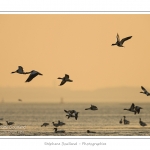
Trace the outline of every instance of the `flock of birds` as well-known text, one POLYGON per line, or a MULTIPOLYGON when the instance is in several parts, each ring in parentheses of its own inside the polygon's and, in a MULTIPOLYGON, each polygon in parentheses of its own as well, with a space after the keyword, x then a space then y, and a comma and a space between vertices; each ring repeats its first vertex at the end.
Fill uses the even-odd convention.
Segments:
MULTIPOLYGON (((25 82, 29 82, 33 80, 33 78, 34 78, 39 75, 44 75, 39 72, 34 70, 33 70, 29 72, 24 72, 23 68, 22 66, 18 66, 18 69, 15 71, 11 72, 11 73, 26 74, 30 74, 26 80, 25 82)), ((77 121, 79 112, 78 112, 74 110, 64 110, 65 114, 66 112, 66 116, 69 120, 69 118, 75 118, 77 121)), ((112 46, 117 45, 119 47, 124 47, 123 44, 126 41, 132 38, 132 36, 127 37, 120 40, 118 33, 116 37, 117 39, 116 43, 112 44, 112 46)), ((127 109, 126 108, 123 110, 127 110, 134 113, 135 114, 139 114, 141 109, 144 109, 138 106, 134 106, 136 105, 133 103, 132 103, 131 107, 127 109)), ((65 130, 58 130, 57 127, 65 125, 65 123, 58 120, 58 122, 56 123, 52 122, 53 126, 55 126, 54 131, 56 133, 65 133, 65 130)), ((61 86, 63 85, 67 82, 73 82, 73 80, 69 79, 69 75, 67 74, 66 73, 64 77, 59 77, 56 79, 60 79, 62 80, 59 86, 61 86)), ((123 121, 121 117, 121 120, 119 122, 120 124, 124 123, 124 125, 130 124, 130 121, 126 120, 126 116, 122 116, 124 117, 123 121)), ((143 91, 139 93, 147 94, 145 95, 150 96, 150 94, 142 85, 141 88, 143 91)), ((98 110, 97 106, 91 105, 91 107, 84 109, 87 110, 98 110)), ((147 126, 147 124, 145 122, 141 121, 141 118, 139 118, 139 124, 142 126, 147 126)), ((7 125, 13 125, 14 123, 15 122, 10 122, 6 121, 7 125)), ((44 123, 40 126, 42 127, 45 126, 45 127, 49 125, 49 123, 44 123)), ((87 133, 96 133, 96 132, 88 130, 87 129, 87 133)), ((23 101, 20 99, 18 99, 18 101, 23 101)), ((1 122, 0 125, 3 125, 1 122)), ((1 120, 4 118, 0 118, 1 120)))

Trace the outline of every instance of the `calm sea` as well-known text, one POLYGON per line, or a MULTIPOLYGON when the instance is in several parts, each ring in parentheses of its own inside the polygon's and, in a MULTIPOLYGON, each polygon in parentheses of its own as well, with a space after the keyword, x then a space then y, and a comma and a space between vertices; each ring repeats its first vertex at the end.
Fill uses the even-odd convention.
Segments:
POLYGON ((4 125, 0 126, 0 135, 3 136, 33 136, 59 136, 57 135, 64 136, 101 136, 150 136, 150 103, 136 103, 134 104, 142 107, 140 114, 133 115, 135 114, 133 113, 122 109, 130 107, 131 103, 92 103, 98 107, 98 110, 94 111, 90 110, 86 110, 84 109, 90 107, 90 103, 66 103, 62 104, 56 103, 35 103, 37 104, 29 103, 19 102, 17 103, 6 103, 0 104, 0 118, 5 118, 0 121, 4 125), (62 121, 66 123, 66 125, 58 127, 58 130, 65 130, 65 133, 54 133, 53 126, 52 122, 58 122, 58 120, 62 121), (69 110, 73 109, 79 112, 78 120, 75 120, 75 118, 67 118, 64 109, 69 110), (120 124, 119 121, 125 114, 126 119, 130 121, 129 125, 120 124), (148 125, 145 127, 140 126, 139 121, 139 117, 148 125), (10 121, 16 123, 12 126, 7 126, 6 121, 10 121), (40 126, 45 122, 49 123, 49 126, 45 127, 40 126), (97 133, 86 133, 87 130, 95 131, 97 133))

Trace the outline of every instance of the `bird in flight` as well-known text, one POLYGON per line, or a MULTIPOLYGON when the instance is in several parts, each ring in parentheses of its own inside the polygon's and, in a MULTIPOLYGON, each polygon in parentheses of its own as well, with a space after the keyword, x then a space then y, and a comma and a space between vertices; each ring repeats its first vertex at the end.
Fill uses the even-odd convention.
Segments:
POLYGON ((132 38, 132 36, 131 36, 124 38, 120 41, 120 39, 118 33, 117 34, 116 39, 117 37, 117 41, 114 45, 113 43, 112 46, 117 45, 119 47, 124 47, 123 44, 124 42, 132 38))
POLYGON ((150 93, 142 86, 141 85, 141 89, 144 91, 139 93, 147 94, 145 95, 150 96, 150 93))
POLYGON ((25 72, 24 71, 22 66, 18 66, 18 69, 16 71, 10 72, 12 73, 25 74, 27 73, 25 72))
POLYGON ((74 81, 69 79, 69 75, 67 74, 65 74, 65 76, 63 78, 59 77, 56 79, 62 79, 62 81, 59 86, 61 86, 65 84, 67 82, 72 82, 74 81))
POLYGON ((30 72, 25 73, 27 74, 31 73, 30 74, 26 81, 24 82, 29 82, 38 75, 44 75, 34 70, 33 70, 30 72))

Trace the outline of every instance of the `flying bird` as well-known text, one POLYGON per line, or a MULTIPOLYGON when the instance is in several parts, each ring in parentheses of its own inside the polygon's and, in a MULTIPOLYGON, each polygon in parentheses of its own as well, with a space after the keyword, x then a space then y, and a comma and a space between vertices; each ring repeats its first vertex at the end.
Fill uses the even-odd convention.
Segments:
POLYGON ((68 116, 68 120, 70 117, 74 117, 77 121, 78 117, 78 113, 80 112, 76 112, 73 114, 69 113, 69 114, 65 116, 68 116))
POLYGON ((112 46, 117 45, 119 47, 124 47, 123 44, 123 43, 133 37, 131 36, 124 38, 120 41, 120 39, 118 33, 117 34, 116 39, 117 37, 117 41, 114 45, 113 43, 112 46))
POLYGON ((26 81, 24 82, 29 82, 38 75, 44 75, 34 70, 33 70, 30 72, 25 73, 27 74, 31 73, 30 74, 26 81))
POLYGON ((17 100, 21 102, 23 100, 19 99, 17 100))
POLYGON ((74 81, 69 79, 69 75, 67 74, 65 74, 65 76, 63 78, 59 77, 56 79, 61 79, 62 81, 59 86, 63 85, 67 82, 72 82, 74 81))
POLYGON ((132 103, 130 108, 128 109, 124 108, 124 110, 127 110, 135 113, 136 114, 135 106, 134 103, 132 103))
POLYGON ((136 106, 135 107, 136 114, 137 112, 139 114, 140 113, 140 109, 144 109, 142 107, 136 106))
POLYGON ((142 126, 147 126, 147 124, 145 122, 141 121, 141 118, 139 118, 139 124, 142 126))
POLYGON ((90 108, 86 108, 85 110, 97 110, 99 109, 95 106, 93 105, 92 104, 90 108))
POLYGON ((24 71, 22 66, 18 66, 18 69, 16 71, 10 72, 12 73, 25 74, 27 73, 25 72, 24 71))
POLYGON ((147 94, 145 95, 150 96, 150 93, 142 86, 141 85, 141 89, 144 91, 139 93, 147 94))

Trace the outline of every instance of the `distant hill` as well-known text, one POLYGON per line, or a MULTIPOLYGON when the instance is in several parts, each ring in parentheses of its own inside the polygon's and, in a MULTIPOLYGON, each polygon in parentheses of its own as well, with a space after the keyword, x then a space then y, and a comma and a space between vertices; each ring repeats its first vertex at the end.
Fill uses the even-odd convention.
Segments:
MULTIPOLYGON (((141 91, 140 87, 121 87, 107 88, 103 88, 91 91, 78 91, 62 88, 41 87, 32 88, 34 87, 28 88, 18 87, 14 88, 8 87, 0 87, 0 95, 1 99, 3 98, 5 102, 17 102, 18 98, 20 98, 24 101, 22 102, 60 102, 62 96, 63 98, 63 102, 118 102, 122 103, 127 102, 150 102, 150 96, 147 96, 143 94, 139 93, 141 91)), ((146 87, 148 88, 146 89, 150 91, 150 88, 146 87)))

